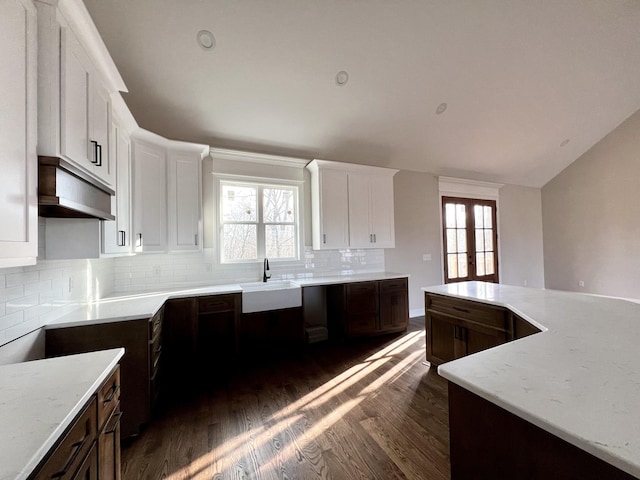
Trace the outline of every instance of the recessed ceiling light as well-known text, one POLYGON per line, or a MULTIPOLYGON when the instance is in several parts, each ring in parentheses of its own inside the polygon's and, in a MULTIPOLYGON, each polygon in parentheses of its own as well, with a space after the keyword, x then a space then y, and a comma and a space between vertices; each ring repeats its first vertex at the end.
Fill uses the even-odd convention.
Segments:
POLYGON ((566 138, 568 139, 563 140, 560 145, 560 147, 563 147, 567 145, 570 141, 570 139, 566 138))
POLYGON ((213 34, 207 30, 202 30, 197 33, 197 42, 202 48, 206 50, 210 50, 214 48, 216 44, 215 38, 213 34))
POLYGON ((348 72, 344 71, 339 71, 336 75, 335 80, 337 85, 339 86, 343 86, 348 82, 349 78, 348 72))
POLYGON ((436 109, 436 114, 439 115, 443 113, 447 110, 448 104, 443 102, 444 103, 439 104, 436 109))

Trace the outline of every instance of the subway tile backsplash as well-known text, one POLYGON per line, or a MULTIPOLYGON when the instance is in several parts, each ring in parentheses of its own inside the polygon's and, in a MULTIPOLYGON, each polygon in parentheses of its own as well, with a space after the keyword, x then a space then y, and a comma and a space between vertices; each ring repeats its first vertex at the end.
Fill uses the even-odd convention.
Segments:
MULTIPOLYGON (((114 292, 145 291, 203 284, 220 284, 259 281, 262 279, 262 262, 242 264, 217 264, 214 249, 206 249, 197 253, 153 254, 116 258, 114 268, 114 292)), ((384 271, 384 249, 315 251, 309 247, 304 250, 301 261, 287 262, 270 261, 270 268, 273 279, 290 279, 317 276, 379 272, 384 271)))
MULTIPOLYGON (((262 263, 218 265, 213 248, 196 253, 151 254, 102 259, 57 261, 40 260, 33 266, 0 269, 0 346, 41 327, 78 307, 80 303, 99 299, 114 293, 125 293, 185 287, 206 284, 219 284, 260 281, 262 277, 262 263)), ((290 279, 317 276, 379 272, 384 271, 384 249, 315 251, 309 247, 304 250, 301 260, 296 262, 270 262, 272 278, 290 279)))
POLYGON ((0 345, 1 345, 39 328, 76 308, 78 304, 89 300, 102 298, 113 291, 113 259, 100 259, 97 260, 39 261, 33 266, 0 269, 0 345))

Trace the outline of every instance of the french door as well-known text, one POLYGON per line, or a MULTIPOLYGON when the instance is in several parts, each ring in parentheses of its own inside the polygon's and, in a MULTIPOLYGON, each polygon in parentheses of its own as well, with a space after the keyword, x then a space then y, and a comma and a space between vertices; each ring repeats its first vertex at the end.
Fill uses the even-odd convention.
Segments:
POLYGON ((443 241, 445 283, 475 280, 498 283, 498 263, 496 213, 496 202, 492 200, 485 200, 451 197, 442 197, 443 241))

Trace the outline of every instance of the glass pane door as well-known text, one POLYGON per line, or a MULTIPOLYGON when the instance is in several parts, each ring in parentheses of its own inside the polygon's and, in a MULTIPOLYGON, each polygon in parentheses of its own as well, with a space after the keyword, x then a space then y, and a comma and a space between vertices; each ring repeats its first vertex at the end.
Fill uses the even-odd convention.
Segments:
POLYGON ((442 201, 443 215, 443 228, 445 283, 473 280, 498 282, 498 269, 496 217, 496 201, 447 197, 443 197, 442 201))

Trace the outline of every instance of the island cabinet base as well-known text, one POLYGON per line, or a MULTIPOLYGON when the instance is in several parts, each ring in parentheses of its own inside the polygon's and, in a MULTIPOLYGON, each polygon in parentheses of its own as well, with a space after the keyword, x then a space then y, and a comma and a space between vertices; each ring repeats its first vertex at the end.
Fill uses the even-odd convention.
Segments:
POLYGON ((516 479, 609 480, 630 480, 635 478, 602 460, 530 423, 461 387, 449 382, 449 407, 451 480, 482 479, 516 479))

